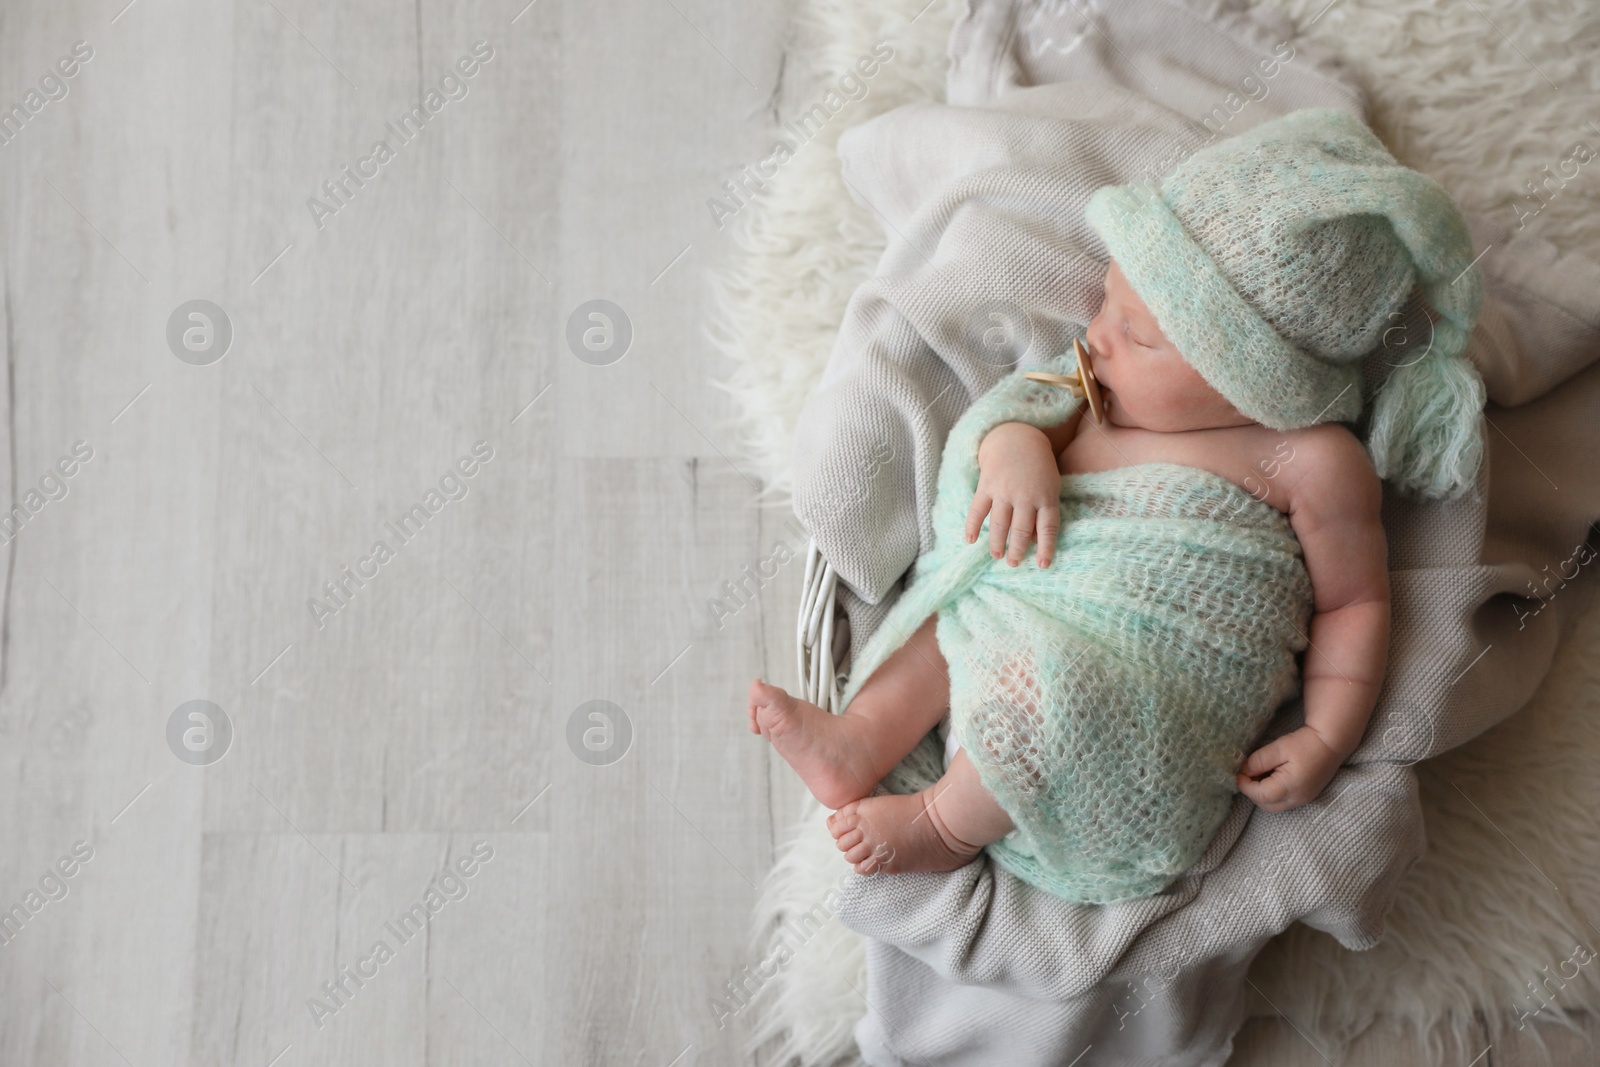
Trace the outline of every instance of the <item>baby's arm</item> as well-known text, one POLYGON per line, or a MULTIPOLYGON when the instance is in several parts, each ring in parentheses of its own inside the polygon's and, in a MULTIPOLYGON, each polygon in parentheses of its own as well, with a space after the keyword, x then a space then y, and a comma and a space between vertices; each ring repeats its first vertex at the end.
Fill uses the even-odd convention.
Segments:
POLYGON ((1038 535, 1037 565, 1047 568, 1052 560, 1059 528, 1059 501, 1061 482, 1057 456, 1071 439, 1084 409, 1080 406, 1060 425, 1042 428, 1021 422, 1001 422, 986 433, 979 445, 979 481, 968 515, 965 532, 967 543, 975 542, 985 516, 990 516, 990 553, 995 559, 1004 554, 1012 567, 1020 563, 1031 537, 1038 535))
POLYGON ((1287 469, 1299 475, 1289 486, 1291 524, 1300 542, 1315 597, 1302 676, 1306 725, 1261 747, 1246 760, 1237 778, 1239 789, 1265 811, 1289 810, 1315 798, 1361 741, 1384 680, 1389 642, 1390 608, 1386 538, 1381 522, 1382 485, 1358 440, 1342 426, 1315 429, 1295 442, 1296 458, 1287 469))

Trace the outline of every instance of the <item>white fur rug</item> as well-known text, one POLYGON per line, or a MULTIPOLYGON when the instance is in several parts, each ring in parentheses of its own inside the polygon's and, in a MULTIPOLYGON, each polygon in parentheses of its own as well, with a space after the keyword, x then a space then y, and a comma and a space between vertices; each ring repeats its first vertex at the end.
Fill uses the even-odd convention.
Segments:
MULTIPOLYGON (((1252 979, 1294 1023, 1331 1052, 1375 1024, 1398 1025, 1435 1042, 1481 1018, 1497 1035, 1534 1011, 1541 1022, 1600 1008, 1600 966, 1585 966, 1563 983, 1575 945, 1600 946, 1600 828, 1600 662, 1600 610, 1591 609, 1575 621, 1548 679, 1527 709, 1470 744, 1418 767, 1430 849, 1404 882, 1380 947, 1351 954, 1327 936, 1298 925, 1271 943, 1252 967, 1252 979)), ((714 278, 713 340, 732 362, 732 376, 719 384, 735 397, 747 462, 761 472, 773 499, 786 496, 789 450, 799 409, 824 367, 850 293, 868 275, 884 244, 878 224, 850 198, 839 176, 834 144, 844 128, 903 103, 942 97, 946 41, 962 0, 935 0, 918 16, 914 2, 899 16, 865 0, 804 0, 793 17, 780 111, 784 119, 816 102, 880 39, 895 49, 859 99, 850 100, 729 223, 739 252, 714 278)), ((1469 0, 1443 5, 1417 0, 1267 0, 1350 61, 1371 97, 1374 127, 1402 162, 1436 176, 1465 207, 1516 229, 1519 217, 1538 205, 1527 184, 1556 169, 1578 141, 1600 150, 1600 6, 1583 0, 1469 0)), ((757 1040, 806 1065, 856 1062, 851 1027, 864 1009, 864 957, 860 937, 829 920, 793 957, 773 961, 775 975, 756 996, 757 1040)), ((762 949, 777 922, 831 916, 832 888, 843 871, 822 820, 826 813, 809 799, 757 909, 755 940, 762 949)), ((1571 180, 1526 226, 1559 248, 1600 255, 1600 171, 1571 180)))

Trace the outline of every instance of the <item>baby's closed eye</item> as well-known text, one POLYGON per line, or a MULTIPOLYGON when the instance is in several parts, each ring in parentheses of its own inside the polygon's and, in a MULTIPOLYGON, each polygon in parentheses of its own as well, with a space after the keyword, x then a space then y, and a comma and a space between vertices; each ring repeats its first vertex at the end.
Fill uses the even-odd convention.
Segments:
POLYGON ((1151 349, 1158 347, 1157 345, 1146 341, 1132 330, 1128 323, 1124 319, 1123 326, 1125 335, 1134 343, 1144 348, 1151 349))

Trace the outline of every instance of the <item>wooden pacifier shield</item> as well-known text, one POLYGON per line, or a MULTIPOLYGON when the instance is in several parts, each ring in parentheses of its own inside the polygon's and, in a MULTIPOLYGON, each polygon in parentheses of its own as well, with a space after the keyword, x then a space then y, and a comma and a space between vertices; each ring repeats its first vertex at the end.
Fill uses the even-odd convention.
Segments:
POLYGON ((1100 388, 1091 368, 1088 350, 1081 339, 1075 337, 1074 344, 1077 358, 1079 383, 1087 400, 1094 420, 1098 424, 1104 422, 1104 408, 1100 388))

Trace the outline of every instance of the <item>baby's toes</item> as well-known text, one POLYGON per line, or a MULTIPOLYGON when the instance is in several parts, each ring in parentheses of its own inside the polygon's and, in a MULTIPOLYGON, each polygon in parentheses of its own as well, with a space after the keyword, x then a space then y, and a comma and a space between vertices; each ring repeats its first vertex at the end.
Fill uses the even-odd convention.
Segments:
POLYGON ((847 833, 858 828, 859 820, 857 809, 859 802, 852 801, 834 812, 828 817, 827 822, 830 831, 837 840, 847 833))
POLYGON ((758 678, 753 680, 747 692, 748 700, 753 708, 762 706, 783 705, 787 703, 792 699, 786 690, 758 678))
POLYGON ((853 846, 845 850, 845 859, 852 864, 857 866, 858 872, 861 864, 872 857, 874 852, 870 845, 863 840, 858 840, 853 846))
POLYGON ((864 875, 871 875, 887 868, 884 853, 879 849, 867 849, 864 856, 857 860, 853 861, 853 868, 856 873, 864 875))
POLYGON ((863 842, 864 835, 860 829, 852 828, 839 835, 836 839, 836 844, 840 851, 848 852, 863 842))

